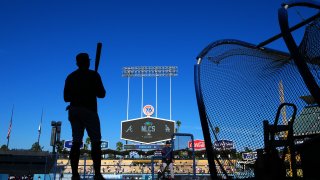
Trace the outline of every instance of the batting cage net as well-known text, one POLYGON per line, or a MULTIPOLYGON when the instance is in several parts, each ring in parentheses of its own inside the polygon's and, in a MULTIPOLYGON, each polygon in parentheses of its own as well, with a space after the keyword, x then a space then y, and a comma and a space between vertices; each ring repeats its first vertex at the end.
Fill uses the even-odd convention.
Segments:
MULTIPOLYGON (((303 172, 296 165, 300 163, 300 157, 292 152, 289 139, 296 145, 311 137, 320 133, 320 109, 314 98, 310 93, 291 54, 263 47, 237 40, 220 40, 208 45, 197 58, 198 62, 195 66, 195 84, 202 127, 206 142, 209 163, 215 177, 238 179, 255 177, 255 170, 259 149, 265 152, 271 145, 278 152, 285 169, 285 176, 290 177, 303 176, 303 172), (275 126, 280 128, 274 131, 275 126)), ((319 66, 320 60, 320 27, 319 17, 306 26, 304 36, 298 48, 318 86, 320 82, 319 66)))

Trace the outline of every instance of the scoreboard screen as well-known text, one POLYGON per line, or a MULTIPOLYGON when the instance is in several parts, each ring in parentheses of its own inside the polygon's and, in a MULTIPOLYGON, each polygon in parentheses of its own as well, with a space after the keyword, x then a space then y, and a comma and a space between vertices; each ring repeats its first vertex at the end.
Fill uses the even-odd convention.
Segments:
POLYGON ((144 117, 146 118, 141 118, 123 121, 121 123, 121 139, 137 142, 148 144, 159 142, 167 140, 170 140, 172 135, 175 131, 175 121, 156 118, 150 117, 144 117))

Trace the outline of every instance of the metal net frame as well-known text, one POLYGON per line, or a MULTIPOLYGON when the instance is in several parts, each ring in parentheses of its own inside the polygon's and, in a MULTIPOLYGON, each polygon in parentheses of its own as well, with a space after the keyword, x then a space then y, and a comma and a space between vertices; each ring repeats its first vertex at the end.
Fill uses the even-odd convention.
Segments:
MULTIPOLYGON (((279 10, 279 20, 282 33, 256 45, 241 41, 229 39, 216 41, 210 44, 199 54, 194 70, 195 86, 198 104, 199 114, 204 136, 211 177, 215 179, 219 178, 238 179, 251 178, 255 177, 254 168, 258 149, 266 149, 266 138, 270 137, 263 125, 263 121, 278 126, 292 126, 292 137, 295 137, 295 143, 303 138, 318 134, 319 114, 320 91, 317 89, 320 82, 319 68, 320 60, 320 29, 319 14, 291 28, 284 24, 287 19, 287 8, 298 6, 305 6, 320 9, 318 4, 297 2, 289 4, 284 4, 279 10), (288 53, 264 47, 264 46, 280 37, 284 38, 290 52, 288 53), (299 46, 293 44, 291 35, 284 35, 302 27, 306 27, 304 36, 299 46)), ((292 177, 303 176, 301 170, 293 169, 289 148, 285 145, 275 147, 285 163, 286 177, 292 177)), ((274 132, 272 136, 273 140, 288 141, 288 129, 283 132, 274 132)))

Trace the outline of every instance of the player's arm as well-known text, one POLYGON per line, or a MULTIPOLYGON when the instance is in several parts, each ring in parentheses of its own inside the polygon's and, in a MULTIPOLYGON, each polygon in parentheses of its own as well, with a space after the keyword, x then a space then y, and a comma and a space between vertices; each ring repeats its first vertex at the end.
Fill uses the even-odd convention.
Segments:
POLYGON ((71 93, 70 90, 71 92, 70 87, 70 81, 68 77, 65 81, 64 92, 64 101, 67 102, 71 102, 71 93))
POLYGON ((98 98, 104 98, 106 94, 106 92, 101 79, 100 75, 97 73, 97 87, 96 91, 97 89, 96 93, 98 94, 96 94, 98 98))

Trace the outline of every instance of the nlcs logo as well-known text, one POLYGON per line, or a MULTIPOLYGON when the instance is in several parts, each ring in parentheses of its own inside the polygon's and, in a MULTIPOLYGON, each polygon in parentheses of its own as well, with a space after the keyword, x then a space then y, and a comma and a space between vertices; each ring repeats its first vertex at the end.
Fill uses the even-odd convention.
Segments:
POLYGON ((154 112, 154 107, 151 105, 145 105, 143 109, 144 114, 148 117, 150 117, 154 112))

